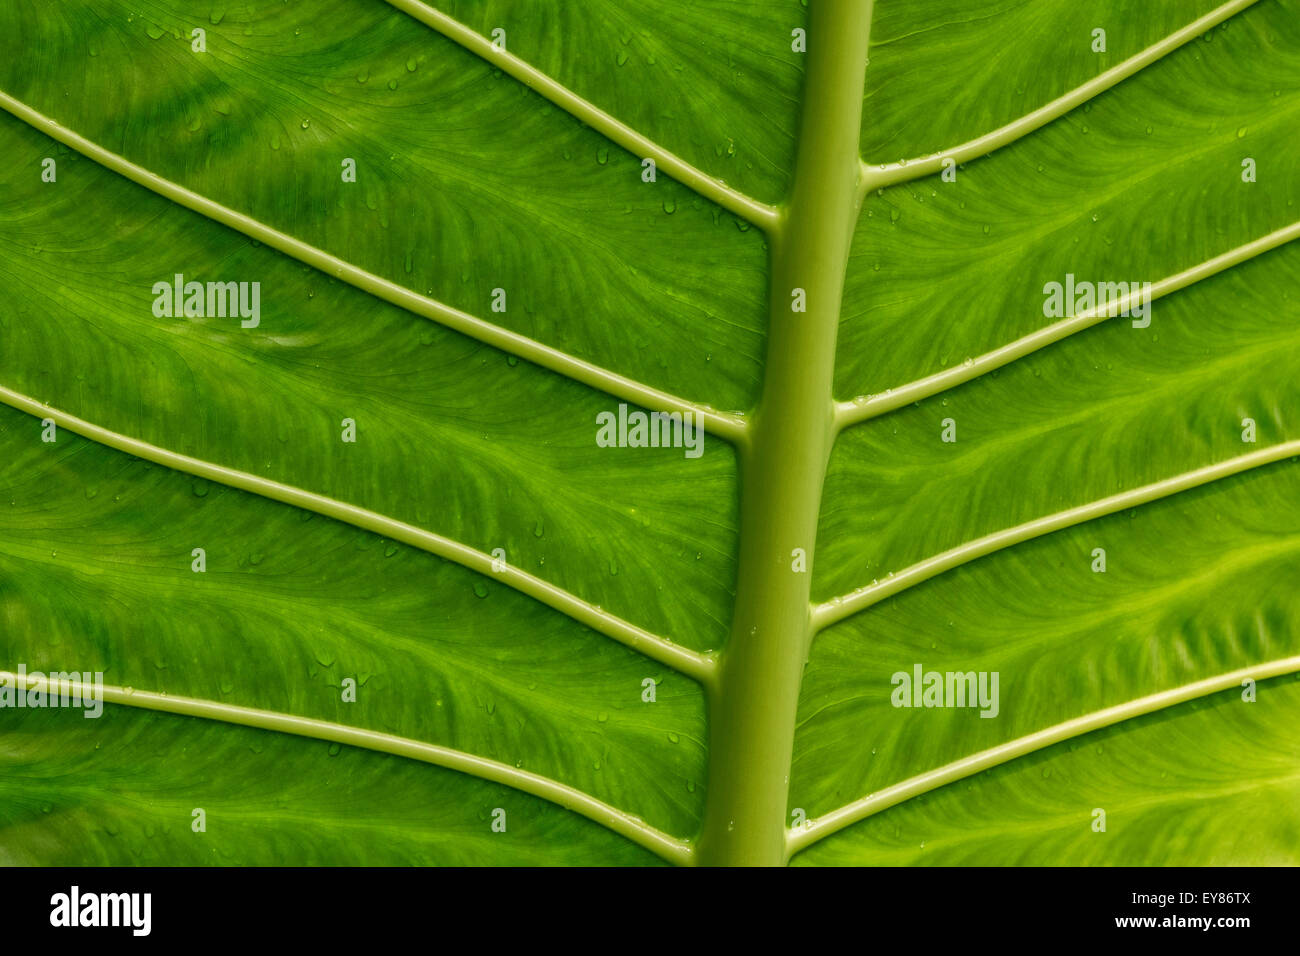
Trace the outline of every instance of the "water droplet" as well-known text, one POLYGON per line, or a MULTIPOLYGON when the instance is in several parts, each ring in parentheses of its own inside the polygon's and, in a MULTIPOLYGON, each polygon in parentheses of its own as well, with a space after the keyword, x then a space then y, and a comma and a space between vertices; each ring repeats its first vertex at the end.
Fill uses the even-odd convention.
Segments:
POLYGON ((389 81, 387 85, 390 90, 394 90, 398 89, 398 81, 395 79, 389 81))
POLYGON ((162 28, 150 24, 146 29, 147 35, 152 39, 157 40, 164 36, 166 31, 162 28))
POLYGON ((535 524, 533 531, 534 536, 538 538, 543 537, 545 533, 544 522, 544 518, 538 518, 535 524))
POLYGON ((603 723, 608 722, 609 716, 607 712, 602 711, 598 713, 597 718, 598 722, 603 723))
POLYGON ((300 126, 304 130, 309 129, 310 125, 310 118, 304 118, 301 122, 300 126))
POLYGON ((1247 132, 1247 128, 1243 126, 1238 129, 1236 133, 1237 138, 1244 138, 1247 132))
POLYGON ((624 66, 628 61, 628 54, 624 51, 619 51, 616 58, 616 62, 619 67, 624 66))
POLYGON ((675 744, 679 743, 680 739, 679 735, 672 732, 667 733, 667 738, 669 742, 675 744))
POLYGON ((406 61, 406 68, 408 72, 415 72, 417 68, 417 63, 415 59, 411 58, 406 61))
POLYGON ((476 596, 481 599, 486 598, 488 594, 488 590, 483 582, 476 581, 473 585, 473 590, 476 596))
POLYGON ((609 154, 608 148, 602 147, 597 151, 597 162, 601 165, 607 165, 609 154))
POLYGON ((341 751, 341 745, 336 742, 332 742, 328 748, 328 754, 331 758, 337 756, 341 751))
POLYGON ((676 204, 675 200, 669 199, 663 202, 663 208, 664 212, 670 215, 676 212, 676 204))

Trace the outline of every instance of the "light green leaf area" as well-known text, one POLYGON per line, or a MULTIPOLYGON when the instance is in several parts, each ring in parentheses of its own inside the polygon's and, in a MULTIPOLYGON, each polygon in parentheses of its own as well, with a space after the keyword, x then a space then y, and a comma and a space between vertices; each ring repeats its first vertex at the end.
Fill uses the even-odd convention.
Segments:
MULTIPOLYGON (((14 50, 0 65, 0 88, 54 120, 156 174, 418 293, 651 384, 724 409, 748 407, 755 396, 762 339, 765 263, 762 235, 671 180, 642 183, 640 161, 481 59, 380 0, 329 0, 323 3, 229 5, 215 25, 208 5, 175 0, 46 3, 22 0, 0 10, 0 30, 14 50), (192 53, 190 31, 207 29, 207 54, 192 53), (344 186, 341 163, 356 160, 357 183, 344 186), (506 290, 506 312, 489 311, 497 288, 506 290)), ((160 279, 186 265, 200 281, 222 278, 228 265, 178 257, 152 264, 160 279)))
POLYGON ((1246 705, 1234 691, 1183 705, 1053 747, 917 798, 820 842, 793 860, 796 865, 1255 866, 1294 866, 1300 863, 1300 829, 1294 809, 1300 798, 1300 740, 1293 731, 1300 714, 1300 681, 1293 675, 1258 684, 1259 701, 1246 705), (1098 810, 1104 811, 1105 832, 1094 830, 1098 810))
POLYGON ((508 48, 550 76, 710 174, 763 201, 778 202, 785 194, 793 164, 803 56, 793 51, 794 29, 807 29, 807 0, 713 0, 685 4, 668 0, 590 0, 578 4, 551 0, 447 0, 438 7, 488 37, 496 29, 505 29, 508 48))
POLYGON ((1291 244, 1151 304, 1151 327, 1134 329, 1129 318, 1115 317, 972 382, 845 431, 829 466, 820 532, 815 595, 827 600, 975 538, 1289 440, 1300 434, 1300 334, 1300 249, 1291 244), (1255 421, 1255 443, 1243 442, 1243 420, 1255 421), (953 422, 955 442, 943 442, 945 421, 953 422))
MULTIPOLYGON (((601 449, 594 442, 597 414, 619 407, 610 397, 520 362, 322 275, 86 161, 67 154, 58 191, 24 176, 2 209, 11 283, 13 319, 0 328, 11 387, 105 427, 197 458, 275 479, 438 532, 487 552, 503 548, 508 561, 689 647, 720 644, 729 607, 735 535, 734 456, 728 444, 705 437, 702 456, 688 460, 681 449, 601 449), (261 281, 263 312, 258 330, 240 328, 239 318, 178 319, 154 315, 151 289, 177 272, 261 281), (85 210, 90 203, 118 226, 109 234, 85 210), (343 419, 355 421, 356 443, 343 443, 343 419)), ((31 165, 53 150, 48 139, 7 117, 0 129, 6 152, 31 165)))
POLYGON ((908 590, 821 632, 804 677, 790 802, 814 817, 927 771, 1088 714, 1254 665, 1300 655, 1300 614, 1290 585, 1300 553, 1300 508, 1297 504, 1295 457, 1002 550, 908 590), (913 675, 918 663, 926 673, 999 673, 997 708, 897 706, 895 674, 913 675), (1105 570, 1097 563, 1096 548, 1105 551, 1105 570))
MULTIPOLYGON (((818 634, 802 686, 790 802, 813 818, 1101 710, 1300 653, 1300 620, 1291 593, 1300 539, 1295 458, 1284 453, 1300 432, 1299 250, 1256 248, 1258 240, 1300 219, 1293 74, 1300 63, 1299 7, 1281 0, 1255 5, 1040 130, 958 170, 952 183, 933 176, 868 193, 848 272, 836 379, 839 398, 870 395, 867 420, 842 434, 829 465, 820 522, 814 595, 832 612, 856 593, 860 611, 818 634), (1157 283, 1147 328, 1140 317, 1103 317, 989 362, 989 355, 1062 320, 1044 314, 1045 284, 1079 280, 1157 283), (892 677, 923 671, 1000 673, 1000 711, 894 706, 892 677), (1095 518, 1071 511, 1257 452, 1279 462, 1095 518), (984 558, 970 544, 1058 514, 1064 529, 1026 542, 1002 541, 984 558), (894 401, 889 390, 930 376, 942 387, 894 401), (952 549, 957 567, 930 581, 925 562, 952 549), (1244 157, 1274 171, 1266 181, 1242 182, 1244 157), (1242 261, 1196 270, 1237 249, 1242 261), (1158 283, 1191 270, 1195 275, 1162 291, 1158 283)), ((1194 829, 1182 809, 1218 792, 1202 758, 1145 729, 1161 720, 1132 721, 1135 740, 1105 760, 1088 761, 1063 743, 972 781, 961 779, 816 844, 804 861, 891 864, 1277 862, 1278 830, 1266 827, 1257 853, 1213 834, 1153 846, 1153 828, 1194 829), (1149 816, 1112 816, 1107 843, 1089 843, 1089 810, 1107 801, 1150 801, 1149 816), (1145 748, 1161 749, 1170 781, 1143 795, 1127 775, 1145 748), (1158 801, 1167 788, 1185 804, 1158 801)), ((1002 98, 988 96, 974 128, 959 95, 923 131, 937 142, 906 147, 909 158, 983 133, 1091 78, 1071 71, 1077 56, 1024 75, 1052 88, 996 117, 1002 98)), ((1063 28, 1028 30, 1037 57, 1047 36, 1087 51, 1082 21, 1114 22, 1076 5, 1014 5, 1017 17, 1046 16, 1063 28)), ((1010 11, 975 25, 935 27, 932 51, 956 30, 977 48, 1009 23, 1010 11)), ((1123 14, 1145 30, 1177 7, 1189 22, 1207 5, 1171 4, 1123 14)), ((883 4, 871 60, 889 82, 889 5, 883 4)), ((1285 807, 1295 789, 1271 789, 1265 774, 1261 807, 1285 807)), ((1289 746, 1274 732, 1258 744, 1268 754, 1289 746)), ((1128 724, 1101 733, 1127 742, 1128 724)), ((895 88, 894 106, 920 101, 895 88)))
POLYGON ((1164 0, 1158 3, 1081 3, 1076 0, 879 0, 873 17, 868 86, 863 107, 862 156, 868 163, 893 162, 934 153, 985 134, 1039 108, 1143 50, 1220 6, 1222 0, 1164 0), (1105 52, 1094 52, 1094 30, 1105 30, 1105 52))
POLYGON ((13 466, 4 491, 2 606, 6 669, 103 671, 105 683, 330 721, 440 744, 550 777, 617 804, 670 832, 689 833, 703 790, 703 701, 697 684, 493 581, 427 553, 333 521, 141 461, 67 435, 53 449, 30 440, 38 422, 6 407, 0 411, 0 439, 13 466), (192 548, 206 550, 206 572, 192 571, 192 548), (646 679, 656 681, 654 707, 641 701, 646 679), (356 682, 355 702, 344 702, 343 679, 356 682))
MULTIPOLYGON (((837 398, 881 393, 922 377, 957 367, 1052 323, 1044 314, 1044 284, 1073 275, 1081 282, 1160 282, 1249 243, 1300 219, 1300 157, 1293 146, 1300 117, 1300 6, 1293 0, 1269 0, 1252 6, 1205 34, 1213 41, 1194 40, 1036 133, 958 170, 954 183, 933 176, 867 195, 846 280, 836 378, 837 398), (1257 161, 1258 182, 1242 182, 1245 158, 1257 161)), ((928 121, 911 125, 954 145, 972 138, 966 111, 934 111, 905 98, 906 107, 928 121)), ((1164 301, 1154 303, 1151 328, 1131 333, 1155 351, 1170 329, 1164 301)), ((1130 16, 1148 18, 1150 5, 1122 5, 1130 16)), ((1021 4, 1022 9, 1086 7, 1078 4, 1021 4)))
POLYGON ((516 790, 394 756, 166 714, 150 714, 127 707, 109 707, 98 720, 85 720, 73 711, 16 711, 6 715, 5 734, 0 740, 0 865, 226 865, 479 865, 491 859, 514 865, 656 865, 658 858, 579 816, 516 790), (495 810, 505 810, 505 832, 491 830, 495 810), (205 811, 204 832, 194 832, 196 808, 205 811))

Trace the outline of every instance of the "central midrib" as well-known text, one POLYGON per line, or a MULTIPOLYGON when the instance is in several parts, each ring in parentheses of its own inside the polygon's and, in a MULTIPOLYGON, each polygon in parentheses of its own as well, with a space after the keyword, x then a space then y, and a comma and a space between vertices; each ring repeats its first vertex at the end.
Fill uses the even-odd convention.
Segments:
POLYGON ((710 755, 706 808, 696 861, 703 865, 781 865, 786 859, 786 814, 799 688, 811 634, 810 578, 823 483, 835 430, 833 384, 836 338, 848 256, 859 207, 859 135, 872 2, 868 0, 818 0, 810 9, 807 60, 796 162, 790 195, 769 235, 771 250, 770 318, 763 390, 740 461, 740 549, 735 607, 729 641, 720 658, 719 678, 709 693, 710 755), (795 289, 804 291, 807 311, 793 312, 795 289), (796 552, 807 556, 801 567, 796 552))

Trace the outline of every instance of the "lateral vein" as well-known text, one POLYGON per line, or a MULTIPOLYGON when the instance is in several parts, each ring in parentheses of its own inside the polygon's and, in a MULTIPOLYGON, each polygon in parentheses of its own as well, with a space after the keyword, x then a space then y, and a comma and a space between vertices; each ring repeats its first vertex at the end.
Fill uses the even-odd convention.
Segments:
POLYGON ((1132 700, 1078 717, 990 748, 890 786, 807 822, 801 828, 787 830, 787 858, 844 828, 907 800, 1049 746, 1120 722, 1238 686, 1244 679, 1261 680, 1300 671, 1300 656, 1293 656, 1243 668, 1132 700))
POLYGON ((1141 505, 1290 457, 1300 455, 1300 440, 1281 443, 1037 519, 972 540, 919 562, 891 576, 816 606, 813 610, 814 633, 843 620, 889 597, 957 567, 1013 545, 1128 508, 1141 505))
MULTIPOLYGON (((1103 307, 1094 307, 1069 318, 1063 319, 977 357, 968 364, 958 365, 877 394, 860 396, 853 400, 836 402, 836 428, 842 430, 951 389, 1118 315, 1138 303, 1142 293, 1136 290, 1103 307)), ((1285 227, 1152 284, 1146 301, 1159 299, 1300 238, 1300 220, 1285 227)))
POLYGON ((707 199, 759 227, 770 231, 780 222, 778 209, 735 190, 722 181, 709 175, 592 104, 524 60, 499 47, 486 37, 442 12, 416 0, 384 0, 389 4, 497 67, 617 144, 640 157, 653 159, 657 168, 707 199))
POLYGON ((16 118, 114 172, 166 198, 400 308, 568 378, 657 412, 692 412, 707 430, 738 445, 744 441, 746 423, 742 417, 686 400, 488 322, 394 283, 149 171, 74 132, 0 90, 0 107, 16 118))
POLYGON ((871 190, 899 184, 940 172, 946 159, 958 164, 984 156, 1027 135, 1109 89, 1250 6, 1259 0, 1231 0, 1073 90, 1000 128, 963 144, 919 158, 891 163, 874 165, 863 162, 859 199, 871 190))
POLYGON ((715 669, 712 659, 642 629, 546 581, 508 564, 501 566, 489 555, 456 541, 390 517, 287 484, 192 457, 121 434, 50 407, 16 391, 0 386, 0 402, 36 417, 54 421, 57 426, 114 449, 192 475, 313 512, 437 555, 509 586, 580 623, 703 684, 711 683, 715 669))
MULTIPOLYGON (((458 750, 395 735, 274 711, 104 684, 103 688, 88 688, 106 702, 172 714, 207 719, 337 743, 413 759, 514 788, 584 816, 674 864, 683 865, 692 862, 691 846, 653 827, 640 818, 612 806, 584 792, 544 776, 458 750)), ((50 678, 0 671, 0 681, 20 688, 50 691, 66 684, 69 693, 82 690, 82 681, 73 680, 52 685, 50 678)))

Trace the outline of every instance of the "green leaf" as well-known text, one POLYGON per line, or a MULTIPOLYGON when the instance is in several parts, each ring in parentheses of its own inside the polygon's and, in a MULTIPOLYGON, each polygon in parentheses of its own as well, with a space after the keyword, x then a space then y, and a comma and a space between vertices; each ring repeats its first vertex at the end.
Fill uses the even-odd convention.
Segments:
POLYGON ((0 862, 30 864, 1267 864, 1299 862, 1295 721, 1300 714, 1298 416, 1300 169, 1294 148, 1300 1, 1184 0, 1157 5, 868 0, 547 3, 376 0, 198 5, 181 0, 17 2, 0 11, 0 248, 0 508, 0 862), (157 305, 176 279, 260 283, 258 314, 178 314, 157 305), (658 447, 606 447, 597 427, 621 414, 673 413, 700 427, 658 447), (929 707, 899 684, 925 673, 965 675, 996 697, 929 707), (1048 283, 1135 283, 1121 305, 1050 313, 1048 283), (37 704, 73 671, 63 690, 91 693, 102 674, 102 716, 37 704))

